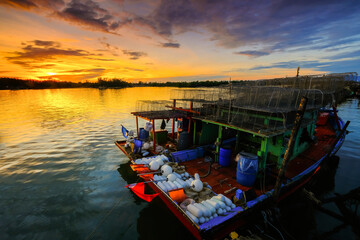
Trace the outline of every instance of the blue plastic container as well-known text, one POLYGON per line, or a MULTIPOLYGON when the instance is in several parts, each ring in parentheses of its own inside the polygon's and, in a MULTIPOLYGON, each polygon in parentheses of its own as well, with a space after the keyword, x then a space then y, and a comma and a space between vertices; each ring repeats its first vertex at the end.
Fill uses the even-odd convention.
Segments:
POLYGON ((222 147, 221 149, 220 147, 219 156, 219 163, 221 166, 225 166, 225 167, 230 165, 231 161, 231 156, 232 152, 231 147, 222 147))
POLYGON ((235 195, 238 200, 240 200, 244 198, 243 191, 241 189, 237 189, 236 191, 236 195, 235 195))
POLYGON ((239 184, 250 187, 254 184, 256 179, 258 168, 258 158, 256 155, 248 153, 241 152, 236 157, 238 161, 236 179, 239 184))
POLYGON ((139 153, 141 152, 142 142, 143 141, 135 139, 134 142, 134 153, 139 153))
POLYGON ((145 128, 140 128, 139 131, 139 137, 138 135, 139 140, 143 140, 141 141, 147 140, 149 136, 149 132, 144 129, 145 128))
POLYGON ((197 150, 197 158, 201 158, 204 157, 205 152, 204 148, 200 147, 198 147, 197 150))

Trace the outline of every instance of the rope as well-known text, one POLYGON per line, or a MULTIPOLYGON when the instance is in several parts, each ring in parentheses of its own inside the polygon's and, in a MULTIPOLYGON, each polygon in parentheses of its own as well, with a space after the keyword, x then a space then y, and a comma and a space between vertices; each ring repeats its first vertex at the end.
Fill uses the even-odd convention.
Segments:
POLYGON ((210 161, 212 162, 208 162, 210 163, 208 171, 205 175, 201 176, 200 177, 200 178, 204 178, 208 176, 211 172, 211 168, 212 168, 213 161, 210 161))
POLYGON ((264 221, 270 225, 272 227, 278 232, 282 239, 283 240, 285 240, 281 232, 272 224, 270 223, 272 222, 268 221, 266 213, 263 211, 262 210, 262 214, 264 218, 264 221))
POLYGON ((97 230, 101 225, 113 211, 116 207, 118 207, 120 203, 123 199, 123 197, 119 199, 119 201, 115 204, 114 205, 101 220, 93 230, 85 239, 86 240, 90 240, 96 232, 97 230))

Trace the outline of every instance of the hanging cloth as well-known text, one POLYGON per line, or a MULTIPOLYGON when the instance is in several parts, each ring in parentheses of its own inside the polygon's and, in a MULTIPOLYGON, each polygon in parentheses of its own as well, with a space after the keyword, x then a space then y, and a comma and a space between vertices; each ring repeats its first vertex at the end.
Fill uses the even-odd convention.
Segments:
POLYGON ((166 127, 166 124, 164 119, 163 119, 160 127, 163 131, 166 127))

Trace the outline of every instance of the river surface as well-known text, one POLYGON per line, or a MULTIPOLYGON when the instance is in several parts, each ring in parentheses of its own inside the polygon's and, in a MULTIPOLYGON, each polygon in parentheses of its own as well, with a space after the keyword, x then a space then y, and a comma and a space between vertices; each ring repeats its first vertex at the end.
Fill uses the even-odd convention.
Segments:
MULTIPOLYGON (((157 197, 151 204, 141 200, 123 186, 138 180, 129 170, 128 160, 114 144, 114 140, 121 139, 121 123, 129 129, 136 129, 134 118, 130 112, 135 110, 136 100, 170 99, 171 88, 146 87, 142 88, 112 89, 103 90, 93 89, 63 89, 0 91, 0 239, 191 239, 191 235, 179 222, 157 197)), ((334 178, 334 185, 327 193, 330 197, 333 192, 344 193, 360 185, 360 149, 360 107, 358 99, 350 99, 339 106, 339 115, 345 120, 350 120, 349 133, 343 146, 337 154, 340 158, 334 178)), ((322 233, 330 230, 339 223, 324 214, 312 212, 316 226, 304 226, 304 231, 310 230, 322 233)), ((356 239, 349 226, 334 235, 334 239, 339 238, 356 239)), ((146 121, 139 121, 141 127, 146 121)), ((296 225, 302 229, 301 222, 296 225)))

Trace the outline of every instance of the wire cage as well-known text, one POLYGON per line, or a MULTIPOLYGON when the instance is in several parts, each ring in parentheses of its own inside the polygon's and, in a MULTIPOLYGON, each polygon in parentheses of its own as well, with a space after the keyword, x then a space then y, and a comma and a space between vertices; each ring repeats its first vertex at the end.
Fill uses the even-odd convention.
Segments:
POLYGON ((157 101, 151 100, 138 100, 136 103, 135 111, 138 112, 143 112, 158 111, 169 110, 169 109, 165 107, 168 105, 172 105, 172 102, 167 100, 155 100, 157 101))
POLYGON ((191 88, 182 88, 180 89, 173 89, 171 92, 171 99, 176 100, 184 101, 201 102, 209 102, 218 101, 217 97, 219 89, 217 88, 195 88, 197 89, 191 88))
POLYGON ((300 103, 301 97, 306 96, 308 100, 307 110, 310 111, 322 107, 324 103, 324 96, 322 91, 314 89, 298 89, 277 87, 257 86, 248 86, 230 85, 219 89, 218 102, 210 104, 204 104, 201 110, 201 116, 206 119, 227 124, 248 130, 254 132, 269 134, 288 129, 292 124, 297 110, 300 103))
MULTIPOLYGON (((243 82, 240 84, 232 84, 211 88, 181 88, 172 90, 170 100, 176 100, 176 108, 190 109, 190 107, 200 113, 200 118, 223 123, 245 129, 251 132, 262 133, 268 135, 284 131, 292 127, 302 96, 308 97, 307 110, 310 117, 304 118, 304 124, 308 121, 314 121, 318 109, 327 105, 332 105, 334 101, 334 94, 343 90, 347 81, 357 81, 357 73, 341 73, 335 74, 306 76, 286 78, 279 78, 263 80, 243 82)), ((136 112, 147 112, 147 115, 158 114, 162 110, 164 115, 167 109, 170 113, 168 106, 173 106, 173 101, 145 101, 144 100, 136 102, 136 112)))
POLYGON ((324 75, 313 75, 293 77, 279 78, 270 79, 255 81, 253 81, 253 86, 277 86, 290 88, 305 89, 319 89, 325 93, 332 93, 340 91, 343 89, 348 81, 356 81, 358 76, 356 72, 350 72, 346 73, 336 73, 324 75))

